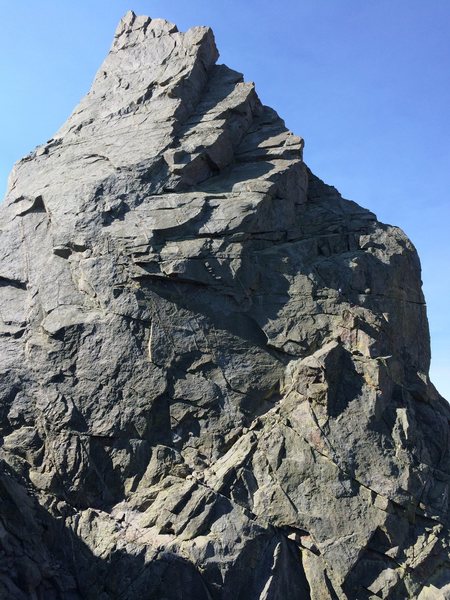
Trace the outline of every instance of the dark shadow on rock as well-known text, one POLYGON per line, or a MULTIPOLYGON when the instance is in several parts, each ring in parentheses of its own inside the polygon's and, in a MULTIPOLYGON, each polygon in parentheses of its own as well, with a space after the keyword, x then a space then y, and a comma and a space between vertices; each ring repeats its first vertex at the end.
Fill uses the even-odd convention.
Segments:
POLYGON ((302 563, 301 552, 296 544, 275 530, 272 537, 265 537, 261 540, 257 538, 247 545, 246 549, 241 555, 227 575, 224 582, 221 598, 225 600, 251 600, 260 598, 265 590, 267 600, 275 600, 287 598, 294 600, 310 600, 310 589, 302 563), (250 569, 249 565, 254 565, 250 569))
POLYGON ((326 380, 328 385, 327 402, 327 411, 330 417, 336 418, 345 410, 352 400, 356 399, 361 393, 363 389, 364 381, 363 377, 356 370, 351 354, 342 345, 338 345, 329 352, 325 359, 326 380))
POLYGON ((267 339, 250 314, 241 311, 241 306, 238 300, 226 289, 217 289, 211 286, 191 281, 181 281, 179 277, 170 278, 150 276, 140 278, 140 293, 144 300, 148 293, 153 293, 189 311, 207 316, 213 326, 218 329, 225 330, 238 337, 262 348, 266 347, 267 339))
MULTIPOLYGON (((134 547, 135 554, 112 546, 100 559, 65 523, 63 517, 54 517, 31 496, 17 480, 14 473, 2 462, 0 476, 1 523, 0 550, 2 561, 0 572, 0 599, 5 600, 132 600, 138 598, 144 600, 256 600, 266 585, 269 599, 288 598, 295 600, 309 600, 310 594, 298 546, 274 529, 263 531, 248 543, 235 564, 228 571, 223 581, 217 563, 207 561, 202 573, 190 562, 181 556, 167 551, 155 552, 153 557, 148 555, 149 549, 134 547)), ((74 514, 65 516, 72 520, 76 529, 85 528, 92 529, 92 539, 101 545, 101 525, 96 525, 96 512, 92 511, 89 519, 74 514)), ((109 535, 107 526, 104 535, 109 535)))
POLYGON ((2 462, 0 476, 1 524, 0 551, 3 565, 0 569, 0 600, 126 600, 144 599, 149 600, 211 600, 211 596, 202 577, 192 564, 182 557, 169 552, 160 552, 150 562, 145 556, 145 549, 135 555, 112 548, 107 558, 102 559, 94 555, 87 545, 66 526, 62 518, 55 518, 36 501, 15 479, 11 470, 2 462))

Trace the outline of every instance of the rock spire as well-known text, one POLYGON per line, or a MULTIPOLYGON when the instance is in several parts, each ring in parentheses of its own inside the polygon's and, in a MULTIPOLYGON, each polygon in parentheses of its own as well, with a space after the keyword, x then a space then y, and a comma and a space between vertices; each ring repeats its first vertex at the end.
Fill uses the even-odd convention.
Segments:
POLYGON ((288 130, 276 111, 261 104, 254 87, 237 72, 217 62, 218 54, 211 29, 197 26, 183 33, 168 21, 128 14, 120 21, 112 47, 88 93, 54 137, 14 166, 0 220, 0 549, 2 553, 0 599, 17 600, 36 598, 71 600, 280 600, 449 599, 449 407, 429 381, 429 337, 417 252, 401 230, 378 222, 374 214, 345 198, 310 172, 302 158, 303 140, 288 130))

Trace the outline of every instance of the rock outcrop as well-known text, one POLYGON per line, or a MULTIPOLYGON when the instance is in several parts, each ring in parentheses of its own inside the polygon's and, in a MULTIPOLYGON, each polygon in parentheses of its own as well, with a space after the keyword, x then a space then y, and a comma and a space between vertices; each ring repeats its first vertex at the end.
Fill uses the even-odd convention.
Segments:
POLYGON ((88 93, 56 136, 15 165, 0 216, 0 422, 2 438, 0 484, 0 599, 125 600, 438 599, 450 598, 449 523, 449 407, 429 381, 429 335, 417 253, 401 229, 379 223, 374 214, 345 199, 309 171, 302 158, 303 141, 288 131, 276 112, 260 103, 253 84, 244 82, 241 74, 216 63, 218 55, 211 30, 200 26, 183 33, 167 21, 128 14, 120 22, 112 48, 88 93))

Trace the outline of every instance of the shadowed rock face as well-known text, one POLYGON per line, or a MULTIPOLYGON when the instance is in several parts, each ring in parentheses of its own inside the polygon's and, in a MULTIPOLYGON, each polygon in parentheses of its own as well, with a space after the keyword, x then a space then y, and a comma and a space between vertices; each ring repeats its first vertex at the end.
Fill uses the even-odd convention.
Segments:
POLYGON ((216 62, 218 55, 211 30, 199 26, 181 34, 171 22, 127 14, 118 26, 113 45, 89 92, 54 138, 15 165, 0 218, 0 430, 3 440, 0 463, 0 599, 90 600, 137 599, 199 600, 450 599, 448 507, 450 409, 428 380, 429 338, 417 253, 401 230, 378 222, 374 214, 345 199, 311 173, 302 161, 302 140, 288 131, 276 112, 260 103, 252 84, 244 83, 240 74, 216 62))

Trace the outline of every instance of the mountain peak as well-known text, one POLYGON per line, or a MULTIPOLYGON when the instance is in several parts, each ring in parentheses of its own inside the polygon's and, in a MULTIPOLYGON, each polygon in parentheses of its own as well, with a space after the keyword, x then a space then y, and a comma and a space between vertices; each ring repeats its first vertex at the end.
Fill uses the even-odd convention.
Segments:
POLYGON ((260 103, 254 84, 226 65, 217 65, 218 52, 211 29, 197 26, 183 33, 166 20, 137 16, 130 10, 119 23, 112 47, 88 92, 53 139, 16 164, 0 218, 0 429, 3 442, 0 460, 0 514, 5 527, 0 542, 10 568, 0 576, 0 598, 50 597, 65 600, 159 598, 171 600, 294 599, 445 598, 450 578, 448 554, 449 407, 429 381, 429 335, 417 253, 401 229, 380 223, 373 213, 344 198, 310 171, 303 159, 303 139, 288 130, 275 110, 260 103))

